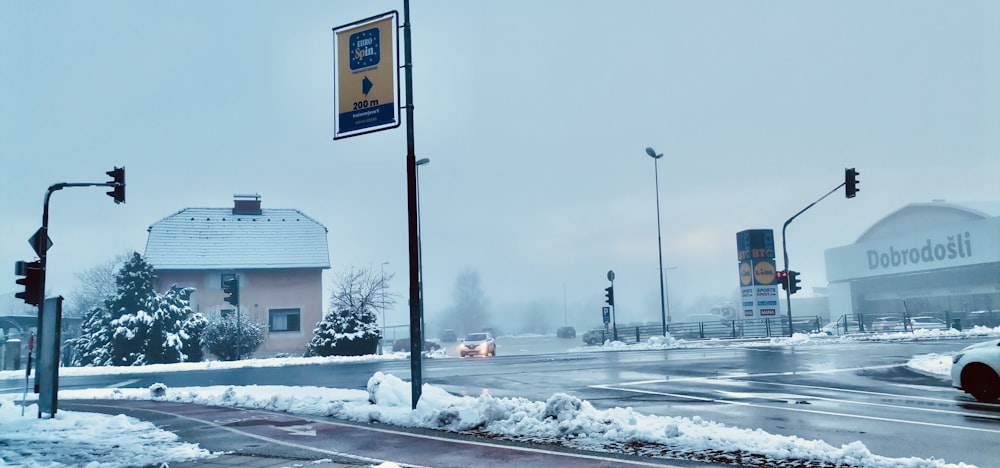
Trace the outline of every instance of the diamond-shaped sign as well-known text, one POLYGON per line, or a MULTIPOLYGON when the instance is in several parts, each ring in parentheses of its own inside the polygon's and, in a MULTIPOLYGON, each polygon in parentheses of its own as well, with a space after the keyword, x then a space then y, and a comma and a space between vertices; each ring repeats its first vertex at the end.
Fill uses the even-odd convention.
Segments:
POLYGON ((35 251, 36 255, 40 257, 44 256, 48 249, 52 247, 53 243, 43 228, 39 228, 29 239, 29 243, 35 251))

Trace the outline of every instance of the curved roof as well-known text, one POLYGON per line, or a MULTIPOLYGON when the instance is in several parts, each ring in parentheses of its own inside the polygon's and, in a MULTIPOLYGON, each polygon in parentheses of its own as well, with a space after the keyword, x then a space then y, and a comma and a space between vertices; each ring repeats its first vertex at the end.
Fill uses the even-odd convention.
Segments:
POLYGON ((232 208, 186 208, 162 219, 149 227, 145 255, 148 262, 157 270, 222 269, 275 269, 330 268, 326 227, 296 209, 262 209, 259 214, 234 214, 232 208))
POLYGON ((931 228, 947 225, 996 217, 1000 216, 1000 202, 985 202, 949 203, 942 201, 934 201, 929 203, 911 203, 891 213, 872 225, 857 239, 856 243, 877 239, 893 237, 909 234, 931 228))

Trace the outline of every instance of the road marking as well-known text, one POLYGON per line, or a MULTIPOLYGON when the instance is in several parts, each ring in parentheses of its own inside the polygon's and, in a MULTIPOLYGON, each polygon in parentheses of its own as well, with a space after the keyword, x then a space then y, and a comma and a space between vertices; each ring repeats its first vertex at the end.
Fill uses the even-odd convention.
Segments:
MULTIPOLYGON (((918 400, 952 404, 956 404, 955 400, 951 399, 905 395, 900 395, 888 393, 830 387, 796 384, 784 384, 769 382, 745 380, 741 382, 778 386, 786 386, 840 392, 908 400, 918 400)), ((963 416, 970 416, 969 412, 913 406, 858 401, 817 396, 808 396, 809 399, 819 400, 858 405, 903 409, 963 416)), ((1000 421, 1000 416, 996 416, 976 414, 976 418, 1000 421)))
MULTIPOLYGON (((665 396, 696 401, 711 402, 741 406, 773 409, 796 412, 834 416, 935 427, 957 429, 1000 434, 1000 430, 959 426, 954 425, 871 416, 801 408, 768 405, 749 402, 632 388, 627 387, 632 386, 691 381, 711 381, 734 380, 734 378, 780 376, 814 374, 825 374, 900 367, 904 364, 874 366, 794 372, 762 373, 758 374, 736 373, 707 377, 689 377, 646 380, 609 384, 591 385, 590 388, 619 391, 623 392, 665 396)), ((793 384, 788 384, 742 380, 739 382, 756 383, 766 383, 770 385, 784 385, 881 396, 896 398, 906 398, 940 402, 953 402, 937 398, 897 395, 886 393, 793 384)), ((814 395, 813 399, 862 405, 881 406, 892 408, 915 409, 932 412, 969 416, 969 413, 916 407, 833 399, 814 395)), ((982 415, 975 415, 987 419, 1000 420, 1000 418, 982 415)), ((719 393, 736 395, 738 393, 714 390, 719 393)))
POLYGON ((106 388, 118 388, 133 384, 133 383, 138 382, 141 380, 139 379, 129 379, 131 380, 127 380, 120 382, 116 383, 106 386, 106 388))
POLYGON ((753 407, 832 416, 837 416, 886 422, 891 422, 943 428, 957 429, 1000 434, 1000 430, 967 427, 945 424, 906 420, 863 415, 840 413, 828 411, 805 409, 797 407, 784 407, 758 404, 749 402, 702 397, 674 393, 615 387, 610 385, 592 386, 610 390, 616 390, 624 392, 664 396, 708 402, 713 402, 738 406, 753 407))
POLYGON ((273 426, 280 430, 287 431, 290 435, 311 436, 315 437, 317 435, 316 430, 312 428, 313 424, 305 424, 307 425, 285 426, 273 426))

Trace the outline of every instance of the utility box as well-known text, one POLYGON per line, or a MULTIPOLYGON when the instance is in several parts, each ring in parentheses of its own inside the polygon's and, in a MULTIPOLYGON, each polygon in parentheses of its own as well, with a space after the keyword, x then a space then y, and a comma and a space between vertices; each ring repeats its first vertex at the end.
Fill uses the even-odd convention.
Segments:
POLYGON ((0 369, 5 370, 19 370, 21 363, 21 339, 9 339, 3 344, 2 355, 2 363, 0 363, 0 369))

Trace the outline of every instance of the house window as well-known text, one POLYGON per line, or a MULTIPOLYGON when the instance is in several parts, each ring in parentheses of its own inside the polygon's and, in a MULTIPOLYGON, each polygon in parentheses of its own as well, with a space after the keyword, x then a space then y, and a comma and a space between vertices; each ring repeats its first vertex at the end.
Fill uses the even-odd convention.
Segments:
POLYGON ((300 331, 300 309, 273 309, 269 310, 269 328, 271 332, 283 332, 300 331))
POLYGON ((225 287, 227 281, 231 280, 237 277, 235 276, 237 275, 230 273, 226 273, 228 274, 223 274, 221 275, 220 288, 221 289, 225 287))

